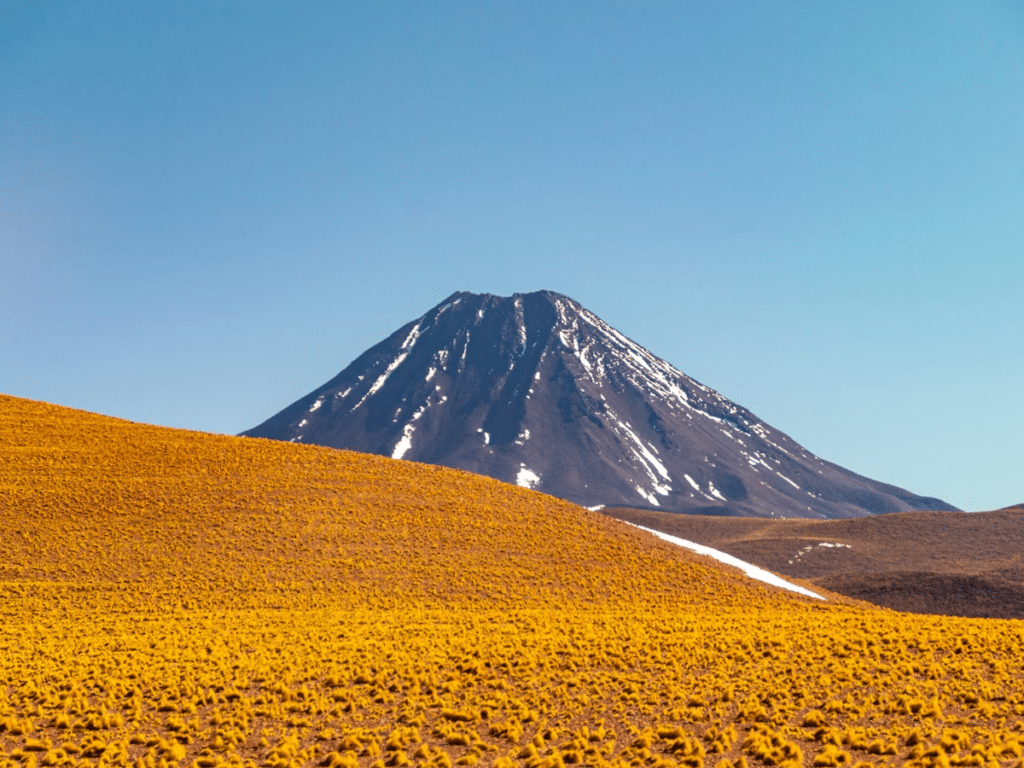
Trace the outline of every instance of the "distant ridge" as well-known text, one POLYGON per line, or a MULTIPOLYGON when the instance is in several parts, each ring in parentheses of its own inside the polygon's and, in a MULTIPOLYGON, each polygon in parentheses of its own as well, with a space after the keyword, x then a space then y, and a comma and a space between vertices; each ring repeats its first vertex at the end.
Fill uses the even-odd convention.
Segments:
POLYGON ((730 516, 839 518, 921 509, 954 510, 950 504, 865 478, 814 456, 785 435, 636 344, 570 298, 549 290, 507 297, 458 292, 369 349, 334 378, 243 435, 343 448, 464 469, 549 493, 586 506, 619 505, 730 516))

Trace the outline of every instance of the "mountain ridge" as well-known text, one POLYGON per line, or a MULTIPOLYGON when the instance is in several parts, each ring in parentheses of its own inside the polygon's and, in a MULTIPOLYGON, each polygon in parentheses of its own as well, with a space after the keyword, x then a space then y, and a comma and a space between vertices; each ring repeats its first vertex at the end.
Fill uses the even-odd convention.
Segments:
POLYGON ((950 505, 863 477, 817 457, 743 408, 646 350, 569 297, 549 290, 506 297, 458 291, 362 354, 335 377, 243 435, 325 445, 464 469, 543 491, 587 506, 625 505, 722 515, 797 517, 846 517, 916 509, 956 509, 950 505))

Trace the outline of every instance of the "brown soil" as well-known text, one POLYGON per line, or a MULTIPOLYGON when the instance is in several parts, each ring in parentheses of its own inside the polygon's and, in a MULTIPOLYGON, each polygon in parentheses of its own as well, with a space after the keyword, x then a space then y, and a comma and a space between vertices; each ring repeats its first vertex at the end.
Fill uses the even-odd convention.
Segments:
POLYGON ((604 509, 605 514, 715 548, 788 577, 804 580, 825 589, 896 610, 920 613, 992 618, 1024 618, 1024 507, 980 513, 942 512, 913 512, 839 520, 774 520, 698 516, 620 508, 604 509))

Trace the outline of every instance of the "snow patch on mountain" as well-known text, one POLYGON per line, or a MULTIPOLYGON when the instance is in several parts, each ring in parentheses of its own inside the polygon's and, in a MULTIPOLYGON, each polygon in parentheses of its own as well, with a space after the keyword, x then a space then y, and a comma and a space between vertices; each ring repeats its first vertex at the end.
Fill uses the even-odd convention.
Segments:
POLYGON ((645 499, 650 503, 655 506, 660 506, 656 496, 655 496, 650 492, 636 484, 635 489, 640 496, 645 499))
POLYGON ((799 490, 800 486, 780 472, 776 471, 777 475, 795 488, 799 490))
POLYGON ((524 466, 521 466, 518 472, 516 482, 519 486, 530 489, 535 489, 540 482, 541 478, 538 474, 529 469, 524 466))

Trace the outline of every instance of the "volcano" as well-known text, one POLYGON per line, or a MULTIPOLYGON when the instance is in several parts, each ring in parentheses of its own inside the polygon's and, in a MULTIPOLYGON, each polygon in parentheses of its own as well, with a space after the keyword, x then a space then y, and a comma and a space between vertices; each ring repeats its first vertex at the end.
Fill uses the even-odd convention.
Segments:
POLYGON ((782 433, 621 334, 571 298, 548 290, 508 297, 457 292, 358 357, 337 376, 243 435, 341 448, 462 469, 548 493, 585 506, 626 506, 715 515, 804 518, 842 518, 911 510, 955 510, 951 505, 864 477, 815 456, 782 433))

